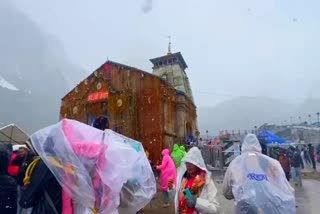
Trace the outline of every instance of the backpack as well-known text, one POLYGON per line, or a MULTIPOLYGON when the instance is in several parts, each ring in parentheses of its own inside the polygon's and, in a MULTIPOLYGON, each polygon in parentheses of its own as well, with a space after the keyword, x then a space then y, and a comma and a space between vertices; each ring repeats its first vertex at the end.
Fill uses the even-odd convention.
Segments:
MULTIPOLYGON (((45 213, 47 212, 46 208, 42 202, 41 204, 41 200, 45 200, 46 202, 49 206, 51 210, 52 214, 57 214, 59 213, 56 208, 51 198, 46 190, 44 190, 42 198, 41 196, 38 195, 34 197, 39 199, 33 202, 35 206, 35 204, 37 204, 32 213, 45 213)), ((23 186, 27 186, 31 183, 32 179, 33 172, 41 160, 41 158, 39 157, 35 157, 34 159, 26 168, 23 180, 23 186)), ((26 190, 22 188, 22 192, 26 190)), ((26 207, 22 206, 22 207, 27 208, 29 207, 26 207)))

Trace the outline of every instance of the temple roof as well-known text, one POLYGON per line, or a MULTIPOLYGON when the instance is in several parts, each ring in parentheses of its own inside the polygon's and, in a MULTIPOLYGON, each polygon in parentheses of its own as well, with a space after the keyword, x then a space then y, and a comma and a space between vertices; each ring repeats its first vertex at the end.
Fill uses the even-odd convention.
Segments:
POLYGON ((170 64, 174 64, 179 63, 183 70, 184 70, 188 67, 181 53, 179 52, 171 54, 169 52, 168 54, 163 56, 151 59, 150 60, 153 64, 154 68, 165 66, 170 64))

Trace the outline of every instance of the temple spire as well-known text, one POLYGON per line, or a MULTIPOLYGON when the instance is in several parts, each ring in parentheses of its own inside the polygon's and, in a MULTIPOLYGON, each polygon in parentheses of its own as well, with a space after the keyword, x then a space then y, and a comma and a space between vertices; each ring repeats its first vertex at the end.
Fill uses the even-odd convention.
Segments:
POLYGON ((169 41, 168 46, 168 51, 167 55, 171 55, 172 54, 171 49, 171 36, 168 36, 169 41))

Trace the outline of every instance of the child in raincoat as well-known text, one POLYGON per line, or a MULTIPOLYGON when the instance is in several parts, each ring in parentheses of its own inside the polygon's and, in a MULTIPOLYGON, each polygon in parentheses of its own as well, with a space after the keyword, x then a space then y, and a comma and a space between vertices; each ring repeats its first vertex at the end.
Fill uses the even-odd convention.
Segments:
POLYGON ((161 189, 163 193, 163 197, 164 201, 163 206, 165 208, 169 207, 169 191, 168 184, 169 180, 173 180, 174 184, 176 180, 176 168, 174 162, 170 156, 170 152, 169 149, 164 149, 162 152, 162 164, 156 167, 161 173, 160 178, 160 189, 161 189))

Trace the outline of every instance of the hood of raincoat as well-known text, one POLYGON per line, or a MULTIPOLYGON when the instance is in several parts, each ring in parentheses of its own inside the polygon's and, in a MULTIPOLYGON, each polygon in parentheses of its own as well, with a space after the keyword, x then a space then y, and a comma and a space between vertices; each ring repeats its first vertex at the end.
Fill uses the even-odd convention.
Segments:
POLYGON ((208 172, 203 158, 201 152, 197 147, 192 147, 194 148, 191 148, 184 158, 182 160, 183 163, 190 163, 196 166, 202 170, 208 172))
POLYGON ((261 153, 262 149, 258 139, 255 134, 247 134, 245 138, 244 139, 242 146, 242 151, 243 153, 248 152, 256 152, 261 153))
POLYGON ((179 149, 179 145, 178 144, 174 144, 173 151, 178 151, 179 149))
POLYGON ((163 156, 168 155, 170 154, 170 150, 168 149, 164 149, 162 152, 162 154, 163 156))
POLYGON ((180 146, 180 150, 183 150, 181 151, 186 152, 185 148, 182 144, 182 146, 180 146))
MULTIPOLYGON (((201 212, 198 213, 204 213, 202 214, 213 213, 217 213, 215 207, 213 206, 218 206, 218 203, 216 202, 213 203, 215 200, 217 190, 215 186, 211 177, 211 173, 207 170, 206 165, 203 158, 200 150, 196 147, 192 147, 185 156, 182 160, 182 162, 180 167, 178 171, 177 183, 176 187, 176 191, 179 191, 181 188, 183 178, 186 171, 187 171, 185 162, 186 163, 190 163, 196 166, 202 170, 206 172, 205 175, 205 185, 202 190, 203 190, 198 198, 196 203, 196 207, 203 202, 203 208, 201 212)), ((179 194, 175 194, 175 213, 180 213, 178 212, 179 202, 179 194)))

